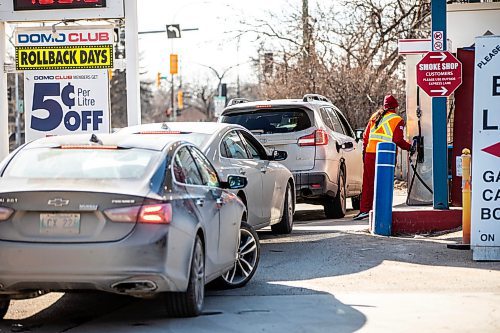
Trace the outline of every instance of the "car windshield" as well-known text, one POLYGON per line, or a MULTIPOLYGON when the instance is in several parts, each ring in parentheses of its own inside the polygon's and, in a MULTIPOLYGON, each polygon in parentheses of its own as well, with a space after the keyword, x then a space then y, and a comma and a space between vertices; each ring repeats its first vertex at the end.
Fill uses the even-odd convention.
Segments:
POLYGON ((8 165, 1 177, 8 178, 47 179, 139 179, 143 178, 146 172, 157 159, 161 153, 157 151, 138 149, 71 149, 49 148, 34 148, 20 151, 12 160, 8 165))
POLYGON ((281 109, 279 110, 271 110, 235 113, 228 114, 222 117, 222 122, 242 125, 254 133, 259 134, 287 133, 301 131, 311 127, 311 122, 306 112, 300 109, 281 109))

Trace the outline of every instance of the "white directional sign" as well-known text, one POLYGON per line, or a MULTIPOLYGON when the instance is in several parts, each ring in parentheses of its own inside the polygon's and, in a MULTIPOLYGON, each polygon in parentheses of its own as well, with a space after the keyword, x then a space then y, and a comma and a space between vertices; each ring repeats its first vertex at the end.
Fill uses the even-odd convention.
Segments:
POLYGON ((483 36, 476 38, 474 92, 472 172, 472 190, 471 243, 474 260, 500 260, 500 70, 500 36, 483 36))
POLYGON ((166 26, 167 33, 167 37, 170 38, 180 38, 181 36, 180 24, 171 24, 166 26))

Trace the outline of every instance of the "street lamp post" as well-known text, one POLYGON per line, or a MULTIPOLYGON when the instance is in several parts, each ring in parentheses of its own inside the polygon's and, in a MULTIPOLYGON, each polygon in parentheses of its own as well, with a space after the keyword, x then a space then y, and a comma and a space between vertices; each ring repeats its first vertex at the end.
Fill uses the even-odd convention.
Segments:
MULTIPOLYGON (((200 64, 198 64, 204 67, 208 68, 214 73, 218 80, 218 84, 217 91, 219 99, 221 96, 222 98, 222 81, 224 77, 228 72, 230 70, 240 65, 241 64, 238 64, 231 66, 227 68, 220 74, 216 69, 211 66, 200 64)), ((211 118, 209 113, 209 119, 211 118)))
POLYGON ((229 67, 227 68, 220 74, 219 73, 216 69, 211 66, 200 64, 198 64, 204 67, 208 68, 213 71, 213 72, 216 76, 218 80, 218 96, 222 96, 222 81, 224 77, 227 73, 230 70, 242 64, 237 64, 229 67))

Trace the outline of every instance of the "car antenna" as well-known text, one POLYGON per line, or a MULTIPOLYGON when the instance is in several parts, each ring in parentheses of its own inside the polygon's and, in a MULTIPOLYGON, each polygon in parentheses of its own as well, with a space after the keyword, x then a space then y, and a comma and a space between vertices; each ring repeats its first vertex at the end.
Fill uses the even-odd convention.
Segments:
POLYGON ((92 134, 90 140, 89 140, 90 142, 98 144, 103 145, 103 142, 96 136, 98 135, 92 134))
POLYGON ((170 129, 167 123, 165 122, 163 123, 162 124, 161 129, 165 130, 169 130, 170 129))

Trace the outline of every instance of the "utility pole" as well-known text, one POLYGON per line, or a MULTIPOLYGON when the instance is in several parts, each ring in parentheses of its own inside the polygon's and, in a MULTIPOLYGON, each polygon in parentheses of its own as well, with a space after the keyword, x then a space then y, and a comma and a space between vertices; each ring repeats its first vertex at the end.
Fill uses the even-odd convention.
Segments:
MULTIPOLYGON (((432 123, 433 145, 433 205, 435 209, 449 209, 448 186, 447 143, 447 97, 432 97, 432 123)), ((447 51, 447 32, 446 9, 446 0, 431 0, 432 42, 432 51, 447 51), (434 37, 436 33, 442 34, 442 45, 437 45, 434 41, 434 37)))
POLYGON ((126 95, 127 103, 127 122, 128 126, 141 124, 140 84, 139 69, 138 23, 137 10, 137 0, 124 0, 124 7, 127 16, 125 22, 125 34, 126 56, 126 73, 127 91, 126 95))
POLYGON ((19 87, 18 89, 19 83, 19 73, 16 73, 15 76, 15 120, 16 132, 15 137, 16 147, 19 147, 21 144, 21 111, 19 107, 19 87))
POLYGON ((303 57, 304 61, 310 56, 311 36, 311 31, 309 23, 308 2, 308 0, 302 0, 302 15, 303 37, 303 57))
POLYGON ((170 117, 171 117, 172 121, 176 122, 176 118, 175 101, 175 95, 174 78, 174 74, 171 74, 171 111, 172 113, 170 117))
MULTIPOLYGON (((240 98, 240 74, 238 69, 237 78, 237 95, 236 97, 240 98)), ((238 36, 237 41, 237 61, 239 64, 239 59, 240 41, 240 36, 238 36)))
POLYGON ((0 132, 0 160, 7 156, 9 152, 9 136, 7 128, 8 120, 7 80, 7 76, 3 68, 6 60, 5 54, 6 50, 5 39, 5 22, 0 22, 0 86, 0 126, 3 126, 3 128, 0 132))

